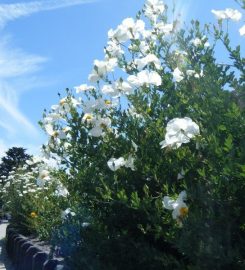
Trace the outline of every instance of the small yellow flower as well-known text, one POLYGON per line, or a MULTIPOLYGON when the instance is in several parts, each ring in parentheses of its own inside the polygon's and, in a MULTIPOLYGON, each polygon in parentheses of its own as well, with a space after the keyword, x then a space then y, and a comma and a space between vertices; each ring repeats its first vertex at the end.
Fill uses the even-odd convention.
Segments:
POLYGON ((31 212, 31 215, 30 213, 31 218, 36 218, 37 216, 36 212, 31 212))

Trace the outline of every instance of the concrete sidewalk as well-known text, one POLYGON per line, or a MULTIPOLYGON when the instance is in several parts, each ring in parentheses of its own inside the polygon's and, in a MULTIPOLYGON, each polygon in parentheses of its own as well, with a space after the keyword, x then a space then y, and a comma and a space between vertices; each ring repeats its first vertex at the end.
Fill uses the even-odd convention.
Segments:
POLYGON ((14 268, 11 263, 8 259, 5 248, 5 242, 6 228, 8 224, 4 222, 0 224, 0 270, 14 270, 14 268))

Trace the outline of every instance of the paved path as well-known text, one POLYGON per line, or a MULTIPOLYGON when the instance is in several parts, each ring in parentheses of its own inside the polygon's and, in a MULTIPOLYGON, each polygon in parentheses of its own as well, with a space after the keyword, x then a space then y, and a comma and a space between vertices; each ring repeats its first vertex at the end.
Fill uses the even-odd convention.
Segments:
POLYGON ((12 265, 8 259, 7 256, 5 248, 5 240, 6 228, 8 224, 7 223, 3 223, 1 224, 0 225, 0 270, 14 270, 13 266, 12 265))

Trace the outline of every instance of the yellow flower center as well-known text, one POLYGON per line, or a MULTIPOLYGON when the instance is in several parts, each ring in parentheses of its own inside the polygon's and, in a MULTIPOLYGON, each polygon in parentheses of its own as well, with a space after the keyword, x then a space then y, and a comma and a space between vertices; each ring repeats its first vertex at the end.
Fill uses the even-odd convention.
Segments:
POLYGON ((85 114, 84 117, 85 120, 92 120, 92 115, 90 114, 85 114))
POLYGON ((59 132, 58 131, 54 131, 52 135, 52 136, 56 138, 57 137, 59 136, 59 132))
POLYGON ((65 105, 67 102, 68 101, 64 98, 59 101, 61 102, 59 102, 61 106, 65 105))
POLYGON ((107 125, 103 123, 101 123, 100 126, 102 129, 106 129, 107 127, 107 125))
POLYGON ((109 100, 105 100, 105 104, 107 105, 111 105, 113 103, 109 100))
POLYGON ((37 216, 36 212, 31 212, 31 215, 30 213, 31 218, 36 218, 37 216))
POLYGON ((187 215, 189 210, 188 211, 188 207, 181 207, 179 211, 180 215, 181 218, 182 216, 182 218, 186 216, 187 215))

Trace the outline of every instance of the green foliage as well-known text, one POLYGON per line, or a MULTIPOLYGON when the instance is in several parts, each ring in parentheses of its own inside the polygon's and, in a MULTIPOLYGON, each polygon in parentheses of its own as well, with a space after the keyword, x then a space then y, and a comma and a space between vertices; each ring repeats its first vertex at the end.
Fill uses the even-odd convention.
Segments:
MULTIPOLYGON (((63 226, 57 233, 63 241, 70 238, 69 231, 75 226, 77 242, 67 257, 73 269, 157 269, 244 269, 245 224, 244 201, 245 183, 244 179, 245 147, 244 141, 245 127, 244 111, 239 99, 234 98, 234 92, 244 91, 244 60, 241 56, 240 47, 231 48, 228 35, 216 27, 214 39, 222 42, 229 53, 235 66, 217 64, 215 46, 206 47, 195 47, 190 41, 195 38, 210 37, 211 32, 207 26, 202 30, 199 22, 193 22, 190 29, 180 31, 166 42, 159 37, 158 43, 152 50, 162 62, 161 78, 163 83, 159 88, 154 86, 145 86, 128 96, 129 104, 137 111, 138 118, 120 109, 110 109, 110 117, 118 136, 108 130, 102 138, 89 137, 86 126, 81 119, 84 114, 72 109, 67 115, 68 126, 72 128, 70 145, 62 155, 69 156, 69 162, 63 159, 64 165, 71 171, 66 184, 76 204, 82 209, 86 209, 90 218, 90 225, 84 229, 81 222, 82 217, 78 215, 67 223, 65 235, 63 226), (202 133, 195 140, 174 150, 170 148, 160 149, 159 143, 164 137, 166 124, 170 119, 187 116, 196 120, 202 133), (172 217, 171 212, 163 207, 162 199, 166 195, 177 195, 182 189, 187 190, 189 212, 188 216, 176 222, 172 217), (116 171, 110 171, 106 163, 112 157, 127 157, 131 154, 135 155, 135 171, 123 167, 116 171), (177 67, 194 70, 199 73, 203 70, 204 76, 188 77, 175 85, 172 79, 172 71, 177 67), (180 51, 184 50, 186 54, 182 59, 173 57, 173 50, 177 47, 180 51), (176 177, 183 170, 182 180, 176 177), (226 89, 236 86, 233 92, 226 89), (239 73, 233 73, 234 66, 239 73)), ((68 91, 68 98, 74 98, 73 92, 68 91)), ((131 52, 136 58, 137 50, 131 52)), ((58 153, 53 148, 51 152, 58 153)))

